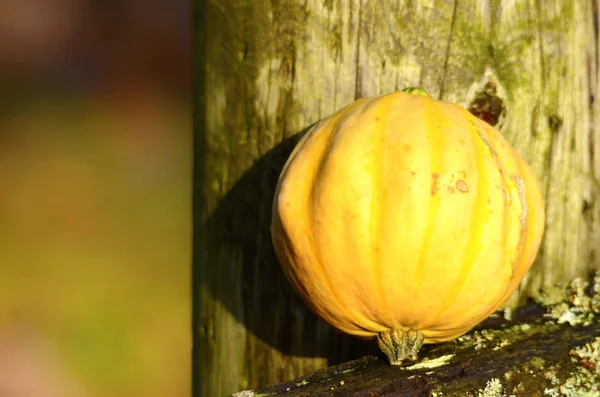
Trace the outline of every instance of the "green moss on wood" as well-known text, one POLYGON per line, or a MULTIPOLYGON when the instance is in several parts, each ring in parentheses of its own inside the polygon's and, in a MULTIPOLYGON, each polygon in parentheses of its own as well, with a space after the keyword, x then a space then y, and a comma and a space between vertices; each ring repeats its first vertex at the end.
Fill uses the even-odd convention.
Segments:
POLYGON ((595 337, 600 331, 597 302, 600 297, 600 272, 591 282, 578 278, 565 287, 549 290, 542 295, 547 306, 514 311, 512 321, 506 321, 504 312, 498 312, 489 318, 484 325, 453 342, 430 346, 426 350, 422 363, 410 367, 396 368, 375 357, 367 357, 316 372, 288 384, 275 385, 257 391, 272 396, 326 396, 332 387, 336 390, 342 386, 349 393, 360 395, 375 395, 382 390, 400 393, 409 390, 436 396, 493 396, 500 392, 507 395, 592 396, 600 384, 600 338, 595 337), (584 321, 571 325, 567 322, 560 322, 561 315, 557 311, 558 306, 577 312, 584 321))

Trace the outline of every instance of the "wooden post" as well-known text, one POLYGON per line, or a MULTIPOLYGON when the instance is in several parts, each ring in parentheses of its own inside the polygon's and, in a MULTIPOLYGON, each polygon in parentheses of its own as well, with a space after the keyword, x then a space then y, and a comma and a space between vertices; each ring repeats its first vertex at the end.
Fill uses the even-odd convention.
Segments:
POLYGON ((351 358, 368 347, 339 334, 316 318, 290 289, 274 257, 269 235, 272 195, 279 171, 300 133, 315 122, 360 97, 381 94, 411 86, 422 86, 431 96, 481 110, 487 103, 479 102, 490 80, 496 85, 495 108, 501 116, 497 127, 534 169, 542 182, 547 204, 547 229, 541 251, 533 268, 511 300, 512 306, 541 288, 582 275, 600 267, 600 126, 600 105, 598 99, 598 1, 403 0, 395 1, 355 0, 196 0, 195 25, 195 102, 196 126, 194 274, 194 374, 196 396, 220 396, 241 390, 289 380, 316 369, 351 358))

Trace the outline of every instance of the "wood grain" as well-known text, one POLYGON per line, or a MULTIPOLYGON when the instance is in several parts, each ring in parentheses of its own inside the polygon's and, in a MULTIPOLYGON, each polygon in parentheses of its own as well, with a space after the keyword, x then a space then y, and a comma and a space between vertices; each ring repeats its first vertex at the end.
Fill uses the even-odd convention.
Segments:
POLYGON ((533 268, 509 303, 515 305, 545 286, 586 274, 600 266, 600 146, 598 90, 598 1, 530 0, 409 0, 387 1, 349 0, 195 0, 195 119, 196 123, 194 297, 195 377, 200 395, 224 395, 237 390, 289 380, 316 369, 354 357, 364 349, 364 345, 339 334, 313 316, 291 290, 273 255, 269 233, 271 199, 279 171, 300 133, 315 122, 360 97, 381 94, 411 86, 422 86, 430 95, 468 107, 489 80, 494 82, 506 111, 497 127, 534 169, 542 183, 547 203, 547 229, 541 251, 533 268))

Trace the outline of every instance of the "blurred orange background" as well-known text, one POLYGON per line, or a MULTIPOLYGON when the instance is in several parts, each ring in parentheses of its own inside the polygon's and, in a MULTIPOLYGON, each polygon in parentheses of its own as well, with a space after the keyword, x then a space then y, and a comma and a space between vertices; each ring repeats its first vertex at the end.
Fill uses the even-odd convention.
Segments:
POLYGON ((0 395, 24 397, 159 397, 177 397, 190 395, 190 303, 192 139, 191 131, 190 48, 191 5, 189 0, 135 0, 107 1, 79 0, 5 0, 0 3, 0 245, 0 395))

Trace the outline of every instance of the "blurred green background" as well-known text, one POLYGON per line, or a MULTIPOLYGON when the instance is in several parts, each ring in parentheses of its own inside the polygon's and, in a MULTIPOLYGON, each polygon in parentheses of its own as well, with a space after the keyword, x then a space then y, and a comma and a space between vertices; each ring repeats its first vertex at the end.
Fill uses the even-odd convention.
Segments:
POLYGON ((116 1, 72 0, 2 0, 0 10, 0 395, 23 397, 134 397, 177 397, 190 395, 190 342, 191 180, 192 158, 190 68, 190 0, 126 0, 116 1))

